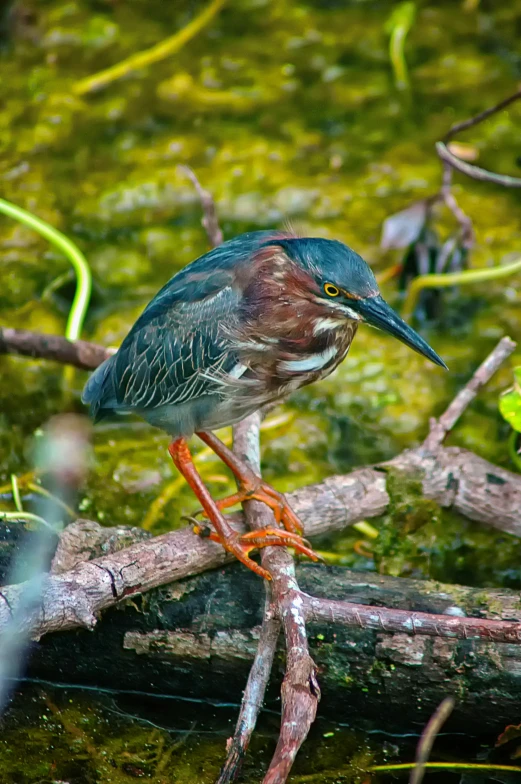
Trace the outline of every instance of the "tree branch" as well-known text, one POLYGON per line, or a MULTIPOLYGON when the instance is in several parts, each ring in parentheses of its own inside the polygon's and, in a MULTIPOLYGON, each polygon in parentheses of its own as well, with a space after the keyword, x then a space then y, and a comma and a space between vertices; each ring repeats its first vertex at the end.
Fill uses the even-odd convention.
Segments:
MULTIPOLYGON (((320 694, 316 673, 316 666, 309 653, 301 593, 297 583, 293 558, 285 548, 264 548, 261 555, 262 563, 272 574, 271 593, 272 606, 282 622, 286 646, 286 670, 281 690, 282 702, 281 728, 276 749, 263 784, 283 784, 286 780, 299 749, 304 741, 315 718, 320 694)), ((234 427, 234 449, 260 476, 260 441, 259 437, 261 416, 257 412, 234 427)), ((244 504, 246 518, 250 528, 265 528, 274 525, 273 513, 263 504, 254 501, 244 504)))
POLYGON ((507 187, 521 188, 521 178, 498 174, 468 163, 462 160, 449 150, 448 143, 456 134, 475 126, 492 115, 504 109, 515 101, 521 98, 521 89, 494 106, 487 109, 470 119, 457 123, 450 128, 443 140, 436 143, 435 147, 438 155, 445 165, 454 169, 475 180, 495 183, 507 187))
POLYGON ((234 735, 227 745, 227 757, 216 784, 227 784, 236 780, 238 776, 254 730, 258 716, 263 704, 265 693, 270 677, 281 627, 279 616, 273 614, 272 604, 267 595, 265 602, 265 609, 255 656, 244 692, 234 735))
POLYGON ((100 345, 81 340, 70 341, 61 336, 4 327, 0 329, 0 354, 11 354, 25 356, 37 359, 46 359, 73 366, 80 369, 93 370, 114 352, 100 345))
POLYGON ((478 368, 464 387, 458 393, 445 412, 436 420, 431 421, 429 434, 423 444, 424 448, 432 451, 441 445, 446 435, 454 426, 464 411, 476 396, 481 387, 487 383, 497 370, 516 348, 516 343, 508 337, 504 337, 478 368))
POLYGON ((318 598, 301 593, 304 615, 307 621, 337 624, 389 633, 404 633, 410 635, 422 635, 461 639, 479 639, 494 642, 521 644, 521 624, 517 621, 505 621, 463 617, 440 614, 417 612, 410 612, 406 610, 365 606, 342 601, 318 598))

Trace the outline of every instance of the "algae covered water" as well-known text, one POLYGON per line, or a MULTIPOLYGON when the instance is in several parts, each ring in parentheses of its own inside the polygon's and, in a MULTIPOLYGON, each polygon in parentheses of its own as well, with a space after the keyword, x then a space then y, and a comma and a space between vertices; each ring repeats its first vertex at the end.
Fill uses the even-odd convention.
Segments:
MULTIPOLYGON (((170 37, 205 11, 202 0, 133 0, 129 3, 106 0, 12 2, 2 13, 0 108, 0 195, 42 217, 78 242, 93 269, 94 293, 82 337, 107 345, 117 345, 151 297, 178 270, 208 248, 197 195, 180 165, 189 165, 214 196, 225 238, 253 229, 294 225, 297 231, 342 240, 362 254, 379 274, 400 260, 400 252, 380 249, 381 226, 388 216, 437 191, 442 171, 433 146, 452 125, 491 106, 516 89, 521 75, 519 48, 521 1, 451 0, 402 4, 413 7, 401 60, 389 46, 399 4, 385 0, 229 0, 185 47, 92 93, 78 88, 86 78, 170 37)), ((262 435, 265 478, 284 491, 394 455, 421 442, 430 417, 440 413, 503 334, 521 340, 519 277, 448 291, 433 318, 415 323, 451 368, 446 374, 383 334, 361 327, 346 362, 327 380, 299 392, 266 419, 262 435)), ((6 718, 0 746, 0 780, 10 782, 124 782, 141 777, 158 781, 213 782, 237 712, 233 706, 203 706, 30 684, 16 697, 6 718)), ((373 557, 352 548, 360 535, 350 531, 326 544, 331 557, 354 568, 391 573, 485 586, 521 587, 520 541, 431 507, 404 542, 391 515, 375 524, 380 532, 373 557)), ((95 461, 80 501, 81 514, 104 524, 143 526, 155 534, 176 528, 199 505, 166 458, 166 437, 135 420, 100 425, 95 432, 95 461)), ((0 218, 0 324, 62 334, 75 287, 65 259, 31 231, 4 217, 0 218)), ((2 356, 0 380, 0 464, 3 508, 11 509, 10 474, 22 476, 30 470, 33 435, 51 415, 66 408, 82 411, 79 396, 87 374, 68 376, 55 364, 2 356)), ((393 738, 318 722, 290 781, 365 781, 370 762, 410 758, 416 741, 393 738)), ((453 193, 474 224, 477 239, 468 264, 477 268, 506 263, 520 254, 520 193, 456 176, 453 193)), ((508 364, 497 373, 451 435, 449 440, 511 470, 507 426, 498 413, 498 394, 512 383, 508 364)), ((519 140, 521 105, 515 104, 461 137, 484 168, 521 176, 519 140)), ((276 738, 276 716, 265 714, 243 781, 256 781, 258 766, 268 761, 276 738)), ((220 463, 195 445, 202 474, 215 495, 234 490, 220 463)), ((395 278, 382 285, 384 296, 399 309, 402 298, 395 278)), ((452 216, 442 213, 437 228, 444 239, 454 228, 452 216)), ((476 741, 468 739, 468 755, 476 753, 476 741)))

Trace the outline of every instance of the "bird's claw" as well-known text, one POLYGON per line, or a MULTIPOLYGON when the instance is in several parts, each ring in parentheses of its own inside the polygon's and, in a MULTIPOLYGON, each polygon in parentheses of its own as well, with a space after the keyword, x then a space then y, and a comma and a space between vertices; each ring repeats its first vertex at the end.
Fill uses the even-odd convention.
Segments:
MULTIPOLYGON (((283 494, 273 488, 265 482, 260 481, 255 486, 245 485, 236 493, 214 502, 220 511, 231 507, 248 500, 256 500, 265 503, 272 511, 274 515, 276 523, 283 526, 286 531, 300 536, 303 532, 303 527, 300 521, 283 494)), ((203 509, 199 509, 194 513, 194 517, 201 516, 208 517, 203 509)))
POLYGON ((194 525, 194 533, 212 540, 222 545, 224 549, 231 553, 241 562, 264 579, 271 580, 271 574, 265 569, 250 558, 249 553, 255 549, 271 546, 283 546, 290 547, 314 561, 324 560, 312 550, 309 542, 297 534, 276 528, 259 529, 242 534, 234 532, 225 538, 220 537, 216 532, 204 526, 194 525))

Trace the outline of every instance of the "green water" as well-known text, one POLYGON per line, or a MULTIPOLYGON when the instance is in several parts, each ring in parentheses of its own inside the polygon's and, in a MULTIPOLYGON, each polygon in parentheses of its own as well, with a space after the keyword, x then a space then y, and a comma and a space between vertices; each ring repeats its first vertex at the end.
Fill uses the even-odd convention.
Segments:
MULTIPOLYGON (((287 219, 302 232, 341 239, 362 254, 378 273, 399 260, 400 252, 379 250, 380 227, 387 216, 436 191, 441 171, 432 146, 454 122, 477 113, 515 90, 520 77, 521 2, 418 2, 405 50, 411 90, 398 90, 390 63, 386 22, 397 3, 372 0, 230 0, 216 18, 178 54, 90 96, 74 97, 75 82, 173 34, 206 7, 200 0, 73 1, 36 1, 13 8, 0 53, 0 195, 38 214, 76 240, 90 261, 96 285, 83 337, 116 346, 149 299, 173 273, 208 248, 196 195, 177 165, 189 164, 214 196, 226 238, 249 229, 283 226, 287 219)), ((272 427, 263 434, 264 475, 285 491, 361 464, 390 457, 424 438, 429 417, 439 413, 502 335, 521 338, 519 277, 448 293, 438 319, 419 327, 450 367, 450 374, 430 365, 402 345, 368 329, 360 329, 349 357, 331 378, 298 393, 272 416, 272 427)), ((154 501, 177 477, 166 455, 166 437, 135 421, 97 427, 94 438, 95 460, 79 505, 83 514, 106 524, 141 524, 154 501)), ((391 571, 482 585, 521 586, 520 547, 516 540, 447 515, 410 535, 402 559, 387 565, 391 571)), ((1 324, 62 334, 74 288, 66 262, 31 231, 0 218, 1 324)), ((76 371, 72 383, 58 366, 17 358, 0 358, 0 481, 29 470, 33 434, 51 415, 66 408, 82 411, 79 396, 87 374, 76 371)), ((510 260, 521 249, 520 193, 455 177, 454 195, 474 222, 477 238, 470 265, 481 268, 510 260)), ((509 468, 506 426, 497 412, 497 394, 512 382, 508 362, 466 413, 449 440, 509 468)), ((478 149, 480 166, 519 175, 521 102, 461 137, 478 149)), ((151 528, 154 534, 176 527, 198 504, 181 482, 151 528)), ((223 495, 233 487, 218 461, 209 458, 199 465, 213 492, 223 495)), ((373 561, 353 553, 354 532, 329 544, 347 565, 374 569, 373 561)), ((29 710, 26 726, 19 718, 9 731, 36 732, 34 744, 49 748, 49 738, 29 710)), ((185 767, 175 781, 207 781, 184 750, 185 767)), ((88 719, 88 700, 71 695, 75 726, 88 719)), ((382 286, 385 297, 399 308, 400 296, 394 281, 382 286)), ((45 768, 13 781, 48 781, 50 756, 45 768)), ((74 781, 131 781, 86 772, 74 781)), ((445 237, 455 226, 444 213, 437 227, 445 237)), ((60 741, 67 749, 82 744, 64 730, 60 741)), ((135 729, 135 748, 143 748, 148 730, 135 729)), ((159 756, 177 741, 165 731, 159 756)), ((110 753, 123 742, 119 734, 110 753)), ((196 743, 206 750, 204 734, 196 743)), ((4 495, 4 509, 14 508, 4 495)))

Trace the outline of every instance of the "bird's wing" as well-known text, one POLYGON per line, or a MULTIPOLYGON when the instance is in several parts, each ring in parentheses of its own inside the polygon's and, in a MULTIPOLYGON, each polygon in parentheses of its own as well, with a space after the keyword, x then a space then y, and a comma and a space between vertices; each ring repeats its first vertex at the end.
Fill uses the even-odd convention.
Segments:
POLYGON ((167 404, 173 405, 217 391, 222 387, 222 381, 238 364, 238 357, 230 348, 222 326, 233 324, 240 296, 232 285, 232 275, 222 270, 191 281, 188 276, 176 276, 156 297, 145 310, 123 342, 118 352, 95 371, 86 386, 83 397, 84 402, 91 404, 92 415, 98 419, 113 410, 150 409, 167 404))

